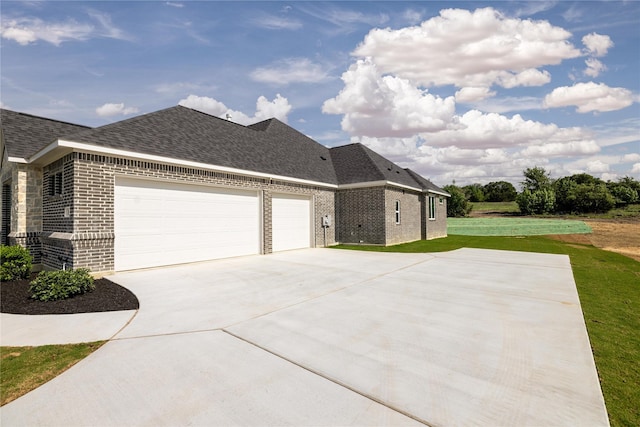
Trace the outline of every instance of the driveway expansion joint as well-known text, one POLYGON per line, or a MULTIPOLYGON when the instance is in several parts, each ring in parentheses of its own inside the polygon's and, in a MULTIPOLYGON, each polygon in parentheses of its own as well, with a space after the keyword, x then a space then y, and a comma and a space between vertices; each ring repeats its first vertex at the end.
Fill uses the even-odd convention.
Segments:
POLYGON ((352 387, 347 384, 311 368, 301 364, 292 359, 286 357, 268 349, 243 337, 223 328, 221 330, 232 337, 242 341, 274 356, 300 368, 348 390, 389 409, 424 425, 428 427, 438 427, 408 412, 398 408, 371 395, 352 387))

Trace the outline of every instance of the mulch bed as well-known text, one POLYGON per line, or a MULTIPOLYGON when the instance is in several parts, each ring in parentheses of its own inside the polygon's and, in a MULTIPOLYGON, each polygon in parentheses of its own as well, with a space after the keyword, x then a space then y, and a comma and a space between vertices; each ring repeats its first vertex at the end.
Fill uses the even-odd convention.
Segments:
POLYGON ((139 302, 136 296, 129 290, 105 278, 98 279, 94 282, 96 286, 94 291, 63 300, 44 302, 30 298, 29 287, 30 281, 36 277, 35 273, 30 280, 25 279, 5 282, 0 283, 0 311, 4 313, 37 315, 50 314, 68 314, 130 310, 139 309, 139 302))

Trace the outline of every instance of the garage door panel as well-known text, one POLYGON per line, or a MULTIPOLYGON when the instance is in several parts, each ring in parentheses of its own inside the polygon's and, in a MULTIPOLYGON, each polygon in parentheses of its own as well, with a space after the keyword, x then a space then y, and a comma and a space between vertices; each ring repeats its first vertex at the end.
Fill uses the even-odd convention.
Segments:
POLYGON ((274 195, 272 199, 272 245, 273 251, 279 251, 311 247, 311 200, 308 196, 288 195, 274 195))
POLYGON ((125 179, 120 179, 116 181, 115 202, 115 227, 116 235, 115 252, 116 270, 123 270, 198 261, 259 253, 260 227, 258 194, 254 191, 237 191, 203 186, 125 179))

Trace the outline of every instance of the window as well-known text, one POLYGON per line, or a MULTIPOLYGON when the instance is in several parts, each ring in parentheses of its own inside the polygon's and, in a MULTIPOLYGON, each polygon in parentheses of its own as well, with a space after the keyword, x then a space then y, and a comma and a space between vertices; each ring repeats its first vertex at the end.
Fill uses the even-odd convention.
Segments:
POLYGON ((49 196, 53 196, 62 194, 63 184, 63 179, 62 172, 58 172, 60 173, 50 174, 49 179, 49 196))
POLYGON ((431 220, 435 220, 436 218, 436 210, 435 197, 430 196, 429 199, 429 219, 431 220))
POLYGON ((401 201, 397 200, 395 202, 395 222, 396 224, 400 224, 400 202, 401 201))
POLYGON ((444 204, 444 199, 443 197, 439 197, 439 204, 442 205, 444 204))

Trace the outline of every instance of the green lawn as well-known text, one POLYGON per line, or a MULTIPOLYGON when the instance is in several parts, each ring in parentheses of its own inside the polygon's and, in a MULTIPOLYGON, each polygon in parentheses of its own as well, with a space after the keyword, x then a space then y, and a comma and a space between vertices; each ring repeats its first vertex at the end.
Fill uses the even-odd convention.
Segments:
POLYGON ((57 376, 99 348, 105 341, 100 342, 62 345, 52 345, 33 347, 0 347, 0 405, 3 405, 25 394, 57 376))
POLYGON ((538 235, 561 234, 576 234, 591 233, 592 231, 590 227, 582 221, 577 220, 549 219, 525 217, 492 217, 488 218, 447 218, 448 235, 498 236, 519 236, 538 235))
POLYGON ((541 236, 515 237, 495 237, 451 235, 446 238, 427 241, 419 241, 390 247, 370 246, 340 246, 336 248, 389 252, 438 252, 458 249, 463 247, 548 253, 569 255, 594 356, 600 378, 610 420, 612 426, 640 426, 640 262, 618 254, 601 250, 591 246, 565 243, 541 236))
POLYGON ((473 208, 472 212, 477 213, 489 213, 512 214, 519 214, 520 212, 519 208, 516 202, 514 201, 512 202, 470 202, 473 208))

